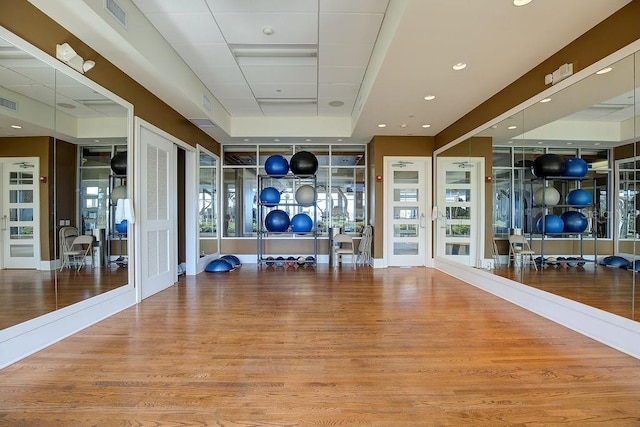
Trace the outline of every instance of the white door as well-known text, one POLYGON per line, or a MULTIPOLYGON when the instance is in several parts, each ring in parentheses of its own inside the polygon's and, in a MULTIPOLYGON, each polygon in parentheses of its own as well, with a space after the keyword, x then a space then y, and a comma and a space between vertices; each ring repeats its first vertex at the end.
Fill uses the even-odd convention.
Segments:
POLYGON ((177 243, 176 239, 177 215, 176 190, 177 186, 176 163, 176 147, 163 132, 151 126, 140 122, 138 129, 140 168, 139 218, 140 240, 139 266, 140 270, 141 298, 146 298, 173 285, 177 280, 177 243))
POLYGON ((384 189, 385 199, 385 214, 384 218, 385 242, 384 257, 388 266, 425 266, 430 258, 431 239, 430 226, 428 219, 431 203, 431 158, 425 157, 385 157, 384 169, 385 173, 384 189))
POLYGON ((482 180, 484 168, 484 158, 472 158, 438 157, 436 169, 437 193, 437 219, 436 223, 437 243, 437 256, 442 257, 472 266, 481 266, 481 255, 480 246, 484 239, 484 230, 481 226, 483 219, 481 207, 481 201, 484 196, 482 190, 482 180))
POLYGON ((0 164, 3 190, 2 203, 2 236, 3 268, 30 269, 38 269, 40 261, 39 204, 39 158, 5 158, 0 164))

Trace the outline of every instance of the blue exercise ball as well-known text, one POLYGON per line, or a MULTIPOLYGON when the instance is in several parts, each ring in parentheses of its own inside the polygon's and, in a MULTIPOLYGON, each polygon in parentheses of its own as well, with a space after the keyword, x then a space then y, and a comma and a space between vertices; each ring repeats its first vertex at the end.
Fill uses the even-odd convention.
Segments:
POLYGON ((564 224, 560 216, 552 214, 548 214, 539 219, 536 224, 538 231, 543 232, 546 234, 557 234, 562 233, 564 228, 564 224))
POLYGON ((281 197, 280 193, 276 188, 272 187, 265 187, 260 194, 260 201, 266 206, 272 207, 278 205, 280 202, 281 197))
POLYGON ((276 209, 271 211, 266 215, 265 220, 265 226, 268 231, 273 232, 284 232, 288 230, 290 223, 290 219, 287 213, 281 210, 276 209))
POLYGON ((289 164, 287 160, 284 156, 280 155, 272 155, 267 158, 265 165, 265 170, 268 175, 274 177, 281 177, 287 174, 289 170, 289 164))
POLYGON ((625 258, 618 256, 613 255, 615 256, 608 256, 603 259, 600 263, 602 265, 608 266, 612 267, 627 268, 631 266, 631 262, 625 258))
POLYGON ((576 211, 567 211, 562 214, 561 218, 564 224, 564 232, 573 233, 580 233, 584 232, 587 227, 588 222, 584 214, 580 212, 576 211))
POLYGON ((292 156, 290 161, 289 166, 293 174, 298 175, 314 175, 318 168, 318 161, 316 157, 313 153, 306 151, 299 151, 292 156))
POLYGON ((204 270, 207 272, 228 272, 234 269, 233 265, 228 261, 224 259, 219 258, 208 263, 204 270))
POLYGON ((229 262, 235 269, 235 267, 239 267, 241 266, 241 262, 239 258, 237 256, 228 254, 229 255, 224 255, 219 258, 229 262))
POLYGON ((535 176, 539 177, 558 176, 562 176, 564 172, 564 163, 563 159, 559 156, 555 154, 544 154, 534 159, 532 167, 532 172, 535 176))
POLYGON ((575 158, 569 158, 564 160, 564 169, 563 176, 572 177, 583 177, 587 174, 588 168, 587 162, 583 159, 573 157, 575 158))
POLYGON ((311 231, 313 227, 313 222, 311 218, 308 214, 304 213, 300 213, 293 216, 290 222, 292 231, 298 233, 307 233, 311 231))
POLYGON ((119 223, 115 224, 115 229, 118 233, 123 234, 127 234, 128 226, 128 222, 127 220, 123 220, 119 223))
POLYGON ((575 207, 585 207, 591 205, 592 201, 592 197, 591 193, 583 189, 576 189, 569 192, 566 197, 566 204, 575 207))

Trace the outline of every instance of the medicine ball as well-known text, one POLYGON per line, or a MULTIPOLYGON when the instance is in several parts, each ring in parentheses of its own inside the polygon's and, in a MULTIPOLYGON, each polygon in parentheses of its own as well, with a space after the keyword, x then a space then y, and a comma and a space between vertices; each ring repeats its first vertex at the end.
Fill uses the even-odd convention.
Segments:
POLYGON ((127 171, 127 152, 123 151, 118 153, 113 156, 110 162, 111 168, 115 175, 126 175, 127 171))
POLYGON ((535 176, 539 177, 558 176, 562 176, 564 171, 564 163, 563 159, 559 156, 555 154, 545 154, 537 157, 534 161, 532 167, 532 172, 535 176))
POLYGON ((285 157, 281 155, 272 155, 268 157, 265 163, 265 172, 270 176, 278 178, 283 176, 287 174, 289 170, 289 164, 285 157))
POLYGON ((293 155, 289 163, 290 168, 293 174, 298 175, 311 175, 315 174, 318 168, 318 161, 315 155, 307 151, 299 151, 293 155))
POLYGON ((574 177, 583 177, 587 174, 588 168, 587 162, 580 158, 569 158, 564 160, 564 171, 563 176, 574 177))

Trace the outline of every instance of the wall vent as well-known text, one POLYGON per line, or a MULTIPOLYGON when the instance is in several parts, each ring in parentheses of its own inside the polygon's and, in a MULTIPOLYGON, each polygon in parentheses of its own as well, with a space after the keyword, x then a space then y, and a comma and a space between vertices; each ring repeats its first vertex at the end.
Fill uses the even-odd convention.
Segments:
POLYGON ((209 119, 199 119, 195 118, 197 119, 189 119, 192 123, 199 127, 217 127, 216 124, 209 119))
POLYGON ((18 106, 17 102, 4 98, 0 97, 0 106, 16 112, 18 111, 18 106))
POLYGON ((109 11, 114 17, 117 21, 121 23, 126 30, 127 28, 127 14, 125 10, 114 0, 105 0, 105 9, 109 11))

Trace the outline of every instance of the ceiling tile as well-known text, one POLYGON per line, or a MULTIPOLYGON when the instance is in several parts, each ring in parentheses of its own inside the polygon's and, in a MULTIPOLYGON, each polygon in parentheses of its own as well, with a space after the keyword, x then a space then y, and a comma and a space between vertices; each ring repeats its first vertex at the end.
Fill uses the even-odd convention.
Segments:
POLYGON ((317 83, 317 72, 316 67, 281 67, 269 66, 267 67, 247 66, 241 67, 243 73, 250 85, 271 84, 313 84, 317 83))
POLYGON ((319 48, 319 62, 320 66, 361 66, 366 67, 369 62, 374 45, 372 44, 321 44, 319 48))
POLYGON ((355 83, 360 84, 364 76, 366 70, 366 66, 356 67, 325 67, 321 66, 319 69, 319 83, 355 83))
POLYGON ((321 97, 337 99, 343 97, 355 98, 361 85, 357 84, 319 84, 318 87, 318 97, 321 97))
POLYGON ((217 98, 219 102, 223 104, 228 113, 234 116, 261 116, 263 115, 262 111, 256 101, 253 97, 247 98, 240 98, 234 97, 232 98, 217 98))
POLYGON ((150 14, 146 15, 149 20, 158 30, 171 45, 202 44, 214 44, 225 43, 224 39, 211 15, 207 13, 174 13, 170 14, 150 14))
POLYGON ((253 95, 251 90, 247 84, 226 84, 222 85, 216 86, 215 91, 213 92, 216 98, 221 98, 244 97, 252 97, 253 95))
POLYGON ((317 116, 317 104, 263 104, 260 106, 265 116, 287 116, 298 117, 317 116))
POLYGON ((342 44, 359 43, 370 43, 376 40, 382 21, 384 15, 380 14, 357 14, 321 13, 320 16, 319 38, 321 43, 338 43, 342 44))
POLYGON ((316 84, 300 84, 296 85, 292 84, 254 84, 250 86, 254 95, 258 98, 316 98, 318 93, 318 89, 316 84))
POLYGON ((220 85, 230 84, 239 85, 243 84, 246 85, 246 80, 240 71, 239 67, 218 67, 212 66, 208 63, 202 67, 202 73, 198 73, 201 80, 207 86, 212 86, 211 89, 220 85))
POLYGON ((317 0, 206 0, 209 6, 214 13, 227 12, 263 12, 280 13, 284 11, 289 12, 303 12, 316 13, 318 9, 317 0))
POLYGON ((366 12, 373 13, 385 13, 389 0, 351 0, 347 1, 343 0, 320 0, 320 5, 319 9, 321 13, 324 12, 360 13, 366 12))
POLYGON ((221 13, 216 15, 216 20, 227 42, 233 44, 318 44, 318 19, 315 13, 299 13, 295 14, 289 13, 268 14, 262 13, 221 13), (272 27, 273 31, 272 35, 265 35, 262 30, 266 26, 272 27))
POLYGON ((234 68, 239 71, 236 61, 226 44, 201 44, 197 45, 173 45, 174 48, 185 61, 194 71, 198 68, 215 66, 217 67, 234 68))
POLYGON ((204 12, 209 13, 209 10, 206 4, 205 0, 182 0, 178 1, 172 0, 132 0, 135 5, 145 14, 152 13, 189 13, 204 12))

